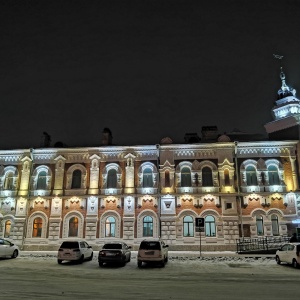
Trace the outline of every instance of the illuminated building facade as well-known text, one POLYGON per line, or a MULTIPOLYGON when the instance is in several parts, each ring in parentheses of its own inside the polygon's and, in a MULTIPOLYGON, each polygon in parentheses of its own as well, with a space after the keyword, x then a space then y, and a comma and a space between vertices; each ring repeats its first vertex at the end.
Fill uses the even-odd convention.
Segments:
MULTIPOLYGON (((241 142, 233 142, 228 136, 222 135, 214 142, 202 142, 179 144, 173 144, 169 138, 165 138, 159 145, 129 146, 112 146, 108 141, 106 146, 78 148, 47 148, 0 151, 0 236, 12 238, 23 249, 56 250, 62 241, 68 239, 83 238, 96 249, 108 241, 121 239, 134 247, 139 245, 140 241, 147 237, 162 237, 175 250, 195 250, 199 248, 200 234, 203 250, 235 250, 238 237, 290 236, 297 226, 292 223, 300 217, 299 171, 299 160, 297 156, 298 140, 284 140, 241 142), (204 230, 200 233, 196 231, 195 222, 196 217, 204 218, 204 230)), ((276 122, 283 122, 277 114, 271 132, 276 132, 276 122)), ((294 94, 293 105, 299 105, 299 101, 294 94)), ((280 103, 290 107, 290 101, 280 103)), ((298 112, 294 117, 300 117, 298 112)))

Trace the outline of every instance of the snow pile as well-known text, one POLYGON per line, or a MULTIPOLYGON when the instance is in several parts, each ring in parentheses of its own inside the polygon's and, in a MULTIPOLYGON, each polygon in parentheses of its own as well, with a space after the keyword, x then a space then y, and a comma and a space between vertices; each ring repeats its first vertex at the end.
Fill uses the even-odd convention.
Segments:
MULTIPOLYGON (((232 252, 203 252, 200 257, 200 253, 195 251, 185 252, 187 251, 169 251, 169 262, 178 262, 191 263, 195 262, 204 263, 226 263, 241 264, 245 263, 252 264, 271 264, 275 263, 275 255, 240 255, 236 253, 232 252)), ((32 260, 36 259, 49 260, 53 260, 57 258, 57 251, 21 251, 19 258, 32 260)), ((137 251, 132 251, 132 260, 137 260, 137 251)), ((98 251, 94 251, 94 255, 93 260, 98 261, 98 251)))

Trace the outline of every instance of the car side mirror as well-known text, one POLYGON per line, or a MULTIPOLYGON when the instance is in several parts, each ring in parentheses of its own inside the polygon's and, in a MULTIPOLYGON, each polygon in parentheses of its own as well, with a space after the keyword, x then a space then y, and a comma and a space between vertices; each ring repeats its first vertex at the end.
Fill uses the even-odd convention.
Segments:
POLYGON ((129 246, 128 245, 128 249, 131 249, 133 247, 129 246))
POLYGON ((165 247, 170 247, 167 245, 165 245, 165 247))
POLYGON ((14 246, 13 242, 12 244, 11 242, 10 246, 14 246))
POLYGON ((88 246, 88 248, 92 248, 92 246, 88 246))

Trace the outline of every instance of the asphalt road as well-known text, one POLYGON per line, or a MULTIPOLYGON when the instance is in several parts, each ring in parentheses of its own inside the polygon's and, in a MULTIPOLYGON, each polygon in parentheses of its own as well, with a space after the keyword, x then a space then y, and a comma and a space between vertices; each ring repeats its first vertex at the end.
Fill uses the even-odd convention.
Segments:
POLYGON ((273 259, 247 259, 237 260, 228 258, 208 259, 191 259, 171 258, 164 268, 152 266, 145 266, 141 269, 137 268, 136 256, 133 256, 131 262, 124 267, 114 266, 106 266, 100 269, 97 262, 97 251, 93 260, 82 264, 70 263, 57 264, 55 256, 37 257, 29 256, 12 259, 0 259, 0 299, 144 299, 240 299, 281 299, 300 299, 300 270, 284 265, 277 265, 273 259))

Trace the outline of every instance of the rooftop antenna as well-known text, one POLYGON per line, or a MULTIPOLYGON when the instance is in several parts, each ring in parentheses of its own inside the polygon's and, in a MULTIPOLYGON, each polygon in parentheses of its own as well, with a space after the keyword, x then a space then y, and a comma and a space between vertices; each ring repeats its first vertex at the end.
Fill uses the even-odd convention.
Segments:
POLYGON ((279 60, 280 62, 280 67, 282 70, 282 60, 284 56, 276 54, 273 54, 274 58, 279 60))

